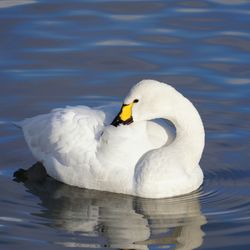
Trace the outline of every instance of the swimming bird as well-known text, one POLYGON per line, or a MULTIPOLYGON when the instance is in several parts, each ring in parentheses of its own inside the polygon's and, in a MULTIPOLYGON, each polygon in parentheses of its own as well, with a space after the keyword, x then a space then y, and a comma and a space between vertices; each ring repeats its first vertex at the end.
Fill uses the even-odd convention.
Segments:
POLYGON ((17 123, 22 130, 29 148, 38 162, 42 163, 49 175, 59 181, 74 186, 91 189, 127 194, 148 198, 159 198, 176 196, 191 192, 199 188, 203 181, 203 173, 199 165, 204 146, 205 136, 203 123, 197 110, 190 101, 170 85, 153 80, 142 80, 131 89, 124 101, 119 113, 110 124, 110 118, 113 113, 113 107, 107 106, 92 108, 85 106, 68 107, 53 110, 49 113, 29 118, 17 123), (156 121, 159 117, 172 122, 175 127, 175 134, 171 128, 156 121))

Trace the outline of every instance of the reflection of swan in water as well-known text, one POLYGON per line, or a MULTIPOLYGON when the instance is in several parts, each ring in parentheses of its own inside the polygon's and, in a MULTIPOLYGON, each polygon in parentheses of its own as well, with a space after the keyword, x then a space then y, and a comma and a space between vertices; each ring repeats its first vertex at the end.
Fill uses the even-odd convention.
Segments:
POLYGON ((161 199, 153 200, 111 193, 102 192, 77 188, 62 184, 51 179, 47 179, 44 183, 24 183, 30 192, 38 196, 42 202, 42 206, 46 208, 39 216, 52 219, 52 227, 60 228, 70 232, 74 232, 77 238, 77 242, 69 242, 66 237, 64 242, 56 242, 65 246, 78 247, 101 247, 105 245, 112 248, 141 249, 146 249, 150 244, 163 245, 170 245, 176 249, 193 249, 199 247, 202 243, 204 234, 201 229, 201 225, 206 224, 206 219, 201 213, 197 192, 185 196, 166 199, 161 199))

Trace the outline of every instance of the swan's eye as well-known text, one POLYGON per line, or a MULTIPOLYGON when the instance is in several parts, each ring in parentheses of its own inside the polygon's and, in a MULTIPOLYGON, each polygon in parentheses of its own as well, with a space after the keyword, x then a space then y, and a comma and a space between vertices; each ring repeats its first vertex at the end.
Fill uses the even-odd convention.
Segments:
POLYGON ((132 102, 134 103, 138 103, 139 101, 140 100, 136 99, 132 102))

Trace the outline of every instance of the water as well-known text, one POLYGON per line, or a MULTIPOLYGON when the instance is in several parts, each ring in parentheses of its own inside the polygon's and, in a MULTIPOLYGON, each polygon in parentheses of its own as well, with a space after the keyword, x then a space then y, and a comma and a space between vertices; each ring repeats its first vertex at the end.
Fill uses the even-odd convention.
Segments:
POLYGON ((159 248, 176 249, 249 249, 250 245, 250 107, 250 3, 246 0, 168 1, 100 1, 0 0, 0 98, 0 153, 0 249, 43 249, 88 248, 153 249, 159 248), (19 130, 9 124, 10 122, 47 112, 53 108, 81 104, 93 106, 122 101, 130 87, 143 78, 151 78, 170 83, 192 100, 200 112, 206 129, 206 145, 201 164, 205 177, 203 186, 192 194, 171 199, 149 200, 129 196, 78 189, 64 185, 50 179, 41 184, 21 184, 12 181, 12 172, 19 168, 31 166, 34 162, 19 130))

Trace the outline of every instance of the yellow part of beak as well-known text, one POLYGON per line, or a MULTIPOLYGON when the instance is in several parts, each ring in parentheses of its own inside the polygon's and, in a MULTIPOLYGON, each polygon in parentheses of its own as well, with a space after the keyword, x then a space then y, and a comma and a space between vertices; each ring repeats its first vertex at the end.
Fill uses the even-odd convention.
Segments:
POLYGON ((130 103, 132 104, 126 104, 128 105, 124 104, 122 107, 121 112, 119 116, 122 121, 125 121, 131 118, 132 116, 132 108, 134 104, 135 103, 130 103))

